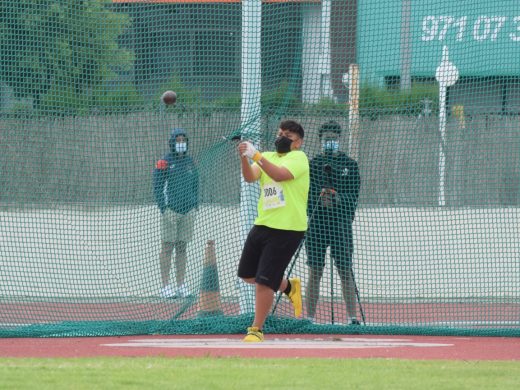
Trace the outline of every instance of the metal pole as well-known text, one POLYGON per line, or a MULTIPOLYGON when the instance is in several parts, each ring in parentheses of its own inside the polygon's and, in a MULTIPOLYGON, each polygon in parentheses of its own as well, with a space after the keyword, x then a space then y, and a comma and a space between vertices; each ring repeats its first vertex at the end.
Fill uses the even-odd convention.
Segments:
POLYGON ((320 83, 320 98, 323 97, 333 98, 333 92, 331 84, 331 58, 330 39, 331 17, 331 0, 322 0, 321 9, 321 60, 320 83))
POLYGON ((446 101, 447 87, 443 84, 441 84, 439 90, 439 130, 440 134, 439 149, 439 191, 438 206, 445 206, 445 143, 446 135, 445 137, 446 127, 446 101))
POLYGON ((402 0, 401 11, 400 59, 400 90, 405 91, 411 89, 411 78, 412 56, 412 47, 411 24, 411 0, 402 0))
POLYGON ((441 62, 437 68, 435 77, 439 84, 439 131, 440 135, 439 148, 439 195, 438 202, 439 206, 445 206, 445 171, 446 131, 446 102, 447 88, 455 84, 460 76, 457 68, 449 59, 448 46, 443 47, 441 62))
MULTIPOLYGON (((262 16, 261 9, 262 5, 261 0, 242 0, 242 32, 241 95, 242 99, 241 108, 241 136, 256 144, 260 141, 261 111, 261 20, 262 16)), ((242 244, 244 242, 256 216, 256 205, 260 190, 258 184, 248 184, 241 178, 240 210, 241 222, 241 232, 242 244)), ((254 286, 238 280, 238 286, 240 290, 239 306, 241 314, 254 312, 254 303, 255 291, 254 286)))
POLYGON ((349 116, 349 154, 354 160, 359 160, 359 146, 360 126, 359 103, 360 94, 359 75, 359 66, 356 64, 350 64, 348 73, 343 76, 343 83, 348 87, 349 93, 349 100, 348 104, 349 116))
POLYGON ((350 271, 351 273, 352 281, 354 285, 356 295, 360 311, 362 318, 363 324, 366 325, 365 313, 364 312, 361 302, 360 298, 360 294, 355 280, 355 276, 353 270, 353 265, 351 265, 350 271))
POLYGON ((330 290, 331 310, 331 324, 334 324, 335 320, 334 315, 334 285, 333 281, 334 273, 334 267, 332 255, 330 255, 330 290))

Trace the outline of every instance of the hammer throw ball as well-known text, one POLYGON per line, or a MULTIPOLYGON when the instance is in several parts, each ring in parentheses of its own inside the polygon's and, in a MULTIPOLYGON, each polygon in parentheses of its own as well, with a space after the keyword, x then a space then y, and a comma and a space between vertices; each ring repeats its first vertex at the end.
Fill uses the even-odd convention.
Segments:
POLYGON ((177 98, 177 94, 173 91, 166 91, 162 94, 161 99, 165 105, 171 105, 175 104, 177 98))

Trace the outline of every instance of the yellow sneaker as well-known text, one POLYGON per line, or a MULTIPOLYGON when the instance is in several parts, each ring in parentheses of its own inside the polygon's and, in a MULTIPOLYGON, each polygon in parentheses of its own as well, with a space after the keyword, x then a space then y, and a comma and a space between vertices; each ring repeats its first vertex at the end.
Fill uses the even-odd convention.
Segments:
POLYGON ((301 286, 301 282, 299 278, 291 278, 289 280, 291 285, 291 289, 288 295, 288 297, 292 304, 294 308, 295 316, 300 317, 302 313, 302 303, 301 286))
POLYGON ((262 342, 264 341, 264 337, 263 332, 258 329, 258 327, 248 327, 247 330, 247 335, 243 338, 243 342, 249 342, 253 343, 262 342))

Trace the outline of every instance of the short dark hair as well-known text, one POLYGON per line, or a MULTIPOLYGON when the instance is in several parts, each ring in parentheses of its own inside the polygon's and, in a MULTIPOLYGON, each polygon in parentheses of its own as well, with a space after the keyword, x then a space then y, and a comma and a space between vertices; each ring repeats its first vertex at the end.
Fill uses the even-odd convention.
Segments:
POLYGON ((333 132, 337 134, 341 134, 342 130, 341 126, 335 121, 332 120, 325 123, 320 127, 319 132, 319 138, 321 139, 324 132, 333 132))
POLYGON ((290 120, 285 120, 280 123, 279 128, 283 130, 286 130, 290 132, 298 134, 300 138, 304 139, 304 130, 302 126, 298 123, 296 121, 290 120))

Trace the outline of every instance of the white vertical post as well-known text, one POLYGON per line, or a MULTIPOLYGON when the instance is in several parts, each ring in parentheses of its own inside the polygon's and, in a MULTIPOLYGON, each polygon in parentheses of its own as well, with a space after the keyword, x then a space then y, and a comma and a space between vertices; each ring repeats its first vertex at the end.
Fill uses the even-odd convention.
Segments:
POLYGON ((331 82, 331 56, 330 39, 331 17, 331 0, 322 0, 321 15, 321 34, 320 32, 321 40, 321 52, 320 61, 321 65, 320 78, 320 97, 327 97, 332 98, 333 94, 331 82))
POLYGON ((435 77, 439 83, 439 131, 440 135, 439 150, 439 185, 438 206, 445 206, 445 157, 446 135, 446 102, 447 88, 455 84, 459 77, 459 72, 455 65, 449 61, 448 47, 444 45, 443 49, 441 62, 437 68, 435 77))
POLYGON ((439 151, 439 161, 438 165, 439 175, 439 185, 438 206, 445 206, 445 153, 444 149, 446 144, 446 138, 445 134, 446 130, 446 100, 447 88, 444 84, 440 84, 439 89, 439 130, 440 134, 439 151))
POLYGON ((331 52, 330 41, 332 0, 324 0, 320 2, 308 3, 302 10, 302 103, 317 104, 323 96, 333 98, 333 91, 331 81, 331 52))
POLYGON ((344 85, 348 87, 349 95, 348 107, 349 111, 349 154, 353 159, 358 160, 359 158, 359 134, 360 130, 359 109, 360 88, 359 81, 359 68, 358 64, 350 64, 348 73, 344 74, 342 80, 344 85))
MULTIPOLYGON (((261 116, 261 19, 262 15, 261 8, 261 0, 242 0, 242 19, 241 86, 241 120, 242 138, 249 140, 258 145, 260 140, 261 116)), ((241 242, 244 243, 247 235, 253 224, 256 214, 256 207, 259 194, 259 185, 247 184, 242 177, 241 182, 240 207, 241 229, 241 242)), ((240 314, 254 312, 254 303, 255 291, 254 286, 238 280, 240 292, 239 302, 240 314)))
POLYGON ((411 89, 411 78, 412 56, 412 45, 411 22, 411 0, 402 0, 401 11, 401 24, 400 47, 400 87, 403 91, 411 89))

